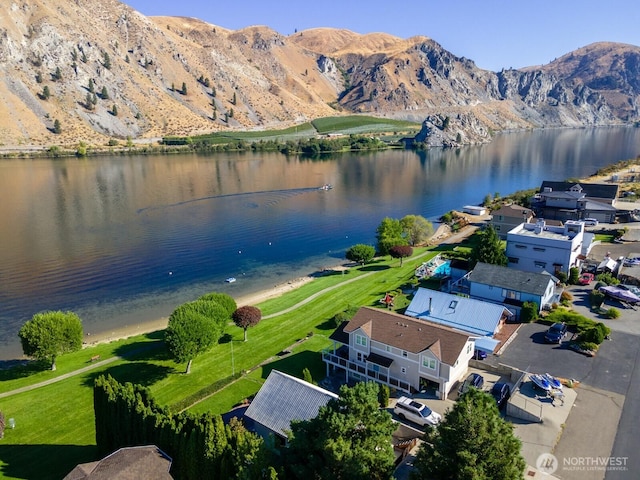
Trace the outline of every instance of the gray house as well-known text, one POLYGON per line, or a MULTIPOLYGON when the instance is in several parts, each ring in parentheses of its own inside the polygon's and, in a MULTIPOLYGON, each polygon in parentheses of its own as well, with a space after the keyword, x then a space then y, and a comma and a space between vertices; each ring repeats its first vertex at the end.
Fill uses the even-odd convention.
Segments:
POLYGON ((254 422, 251 429, 267 440, 273 440, 282 444, 286 443, 292 420, 308 420, 316 417, 320 408, 325 405, 332 399, 338 399, 337 395, 305 381, 273 369, 245 412, 244 416, 254 422))
POLYGON ((323 360, 327 367, 327 376, 331 371, 344 373, 346 381, 361 381, 372 380, 409 393, 426 389, 433 389, 440 398, 446 398, 453 385, 465 375, 474 352, 474 343, 469 334, 450 328, 384 310, 367 307, 362 307, 349 322, 344 322, 330 337, 334 342, 334 347, 323 351, 323 360))
POLYGON ((458 291, 467 294, 472 298, 503 305, 507 307, 518 316, 524 302, 535 302, 540 310, 554 302, 558 302, 562 289, 558 287, 560 280, 545 272, 530 272, 478 262, 474 269, 470 272, 453 287, 458 291))

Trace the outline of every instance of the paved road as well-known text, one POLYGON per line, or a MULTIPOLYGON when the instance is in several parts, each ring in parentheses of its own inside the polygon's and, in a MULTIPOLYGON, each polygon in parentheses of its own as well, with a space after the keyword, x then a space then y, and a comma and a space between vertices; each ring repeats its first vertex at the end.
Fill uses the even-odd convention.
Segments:
MULTIPOLYGON (((546 327, 538 324, 528 324, 521 327, 516 338, 501 356, 491 360, 535 373, 548 372, 557 376, 579 380, 578 400, 570 416, 565 430, 558 446, 558 452, 567 457, 578 457, 593 456, 590 447, 599 447, 598 456, 626 457, 627 471, 607 471, 606 480, 633 478, 640 470, 640 427, 638 420, 640 405, 640 336, 618 331, 613 331, 610 341, 605 341, 595 357, 590 358, 563 347, 544 343, 543 338, 546 327)), ((565 472, 561 478, 604 478, 604 472, 576 472, 565 472)))

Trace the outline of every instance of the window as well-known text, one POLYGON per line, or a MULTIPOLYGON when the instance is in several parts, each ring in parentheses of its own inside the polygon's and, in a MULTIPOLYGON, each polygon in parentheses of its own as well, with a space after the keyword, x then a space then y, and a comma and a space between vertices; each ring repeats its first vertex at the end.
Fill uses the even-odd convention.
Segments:
POLYGON ((518 249, 525 249, 528 247, 526 246, 527 245, 517 244, 514 246, 518 249))
POLYGON ((542 252, 546 251, 546 248, 540 247, 533 247, 534 252, 535 251, 542 252))
POLYGON ((451 309, 455 309, 457 305, 458 301, 456 300, 452 300, 449 305, 450 310, 451 309))
POLYGON ((519 258, 517 257, 508 257, 508 259, 509 263, 516 264, 520 263, 519 262, 519 258))
POLYGON ((402 374, 406 374, 407 372, 407 371, 406 367, 401 367, 401 372, 402 374))
POLYGON ((358 362, 362 362, 363 360, 363 356, 361 352, 357 352, 357 360, 358 362))
POLYGON ((402 356, 404 357, 408 357, 408 355, 407 351, 402 351, 402 356))
POLYGON ((467 354, 471 352, 472 345, 473 344, 469 343, 467 345, 467 354))
POLYGON ((435 370, 436 368, 436 360, 428 357, 423 357, 423 363, 422 361, 423 366, 432 370, 435 370))
POLYGON ((366 347, 367 345, 367 337, 365 336, 360 335, 356 335, 356 344, 361 346, 366 347))
POLYGON ((539 261, 535 261, 534 264, 537 268, 545 268, 546 266, 546 262, 539 261))
POLYGON ((503 289, 502 294, 504 298, 506 298, 514 300, 519 300, 520 298, 520 292, 515 292, 517 291, 503 289))
POLYGON ((388 345, 387 346, 386 344, 385 349, 387 352, 392 352, 392 347, 388 345))

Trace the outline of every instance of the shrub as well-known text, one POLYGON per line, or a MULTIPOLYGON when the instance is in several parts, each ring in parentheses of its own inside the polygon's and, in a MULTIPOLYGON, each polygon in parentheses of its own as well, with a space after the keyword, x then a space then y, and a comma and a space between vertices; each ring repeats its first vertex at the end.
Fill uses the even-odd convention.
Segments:
POLYGON ((592 327, 583 331, 580 335, 578 339, 579 343, 593 343, 597 345, 601 344, 604 340, 604 336, 602 331, 596 327, 592 327))
POLYGON ((605 313, 606 318, 612 319, 616 319, 620 317, 621 314, 619 310, 613 307, 610 307, 605 313))
POLYGON ((389 403, 390 391, 389 386, 382 384, 379 385, 379 390, 378 397, 381 408, 387 408, 387 407, 389 403))
POLYGON ((539 315, 539 305, 535 302, 528 302, 524 302, 524 303, 520 313, 520 321, 524 323, 528 323, 537 320, 539 315))
POLYGON ((569 273, 569 284, 574 285, 578 284, 580 276, 580 272, 578 268, 576 267, 571 267, 569 273))
POLYGON ((560 299, 560 303, 564 306, 569 306, 573 300, 573 296, 566 290, 562 292, 560 299))
POLYGON ((599 347, 597 344, 590 342, 581 342, 577 345, 583 350, 590 351, 597 351, 599 347))
POLYGON ((603 282, 607 285, 617 285, 620 283, 618 279, 613 276, 612 274, 607 272, 608 273, 602 273, 596 276, 596 280, 599 282, 603 282))
POLYGON ((567 274, 564 272, 560 271, 555 274, 556 278, 558 278, 561 283, 566 284, 567 280, 567 274))
POLYGON ((595 309, 600 308, 603 303, 605 298, 605 294, 602 292, 596 289, 595 289, 590 292, 589 297, 590 303, 592 308, 595 309))

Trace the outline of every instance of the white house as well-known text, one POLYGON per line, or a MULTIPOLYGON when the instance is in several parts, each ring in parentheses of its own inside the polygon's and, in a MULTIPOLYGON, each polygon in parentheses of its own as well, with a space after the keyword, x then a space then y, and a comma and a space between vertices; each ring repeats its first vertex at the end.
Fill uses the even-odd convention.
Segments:
POLYGON ((579 266, 582 260, 588 255, 593 237, 593 234, 585 234, 584 223, 576 221, 568 221, 562 226, 548 226, 543 220, 539 220, 534 224, 521 224, 508 232, 506 252, 508 259, 508 267, 520 270, 535 272, 547 271, 554 274, 561 272, 568 274, 570 267, 579 266))
POLYGON ((440 398, 446 398, 453 385, 467 373, 468 363, 474 353, 474 343, 469 334, 450 328, 380 309, 362 307, 350 321, 342 324, 330 337, 334 342, 333 348, 323 351, 323 360, 327 366, 327 375, 331 370, 344 372, 346 380, 372 380, 409 393, 433 387, 440 398))

